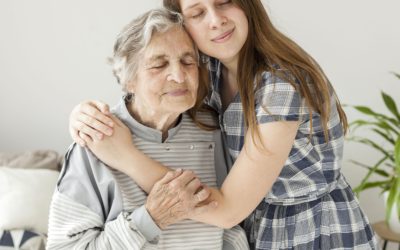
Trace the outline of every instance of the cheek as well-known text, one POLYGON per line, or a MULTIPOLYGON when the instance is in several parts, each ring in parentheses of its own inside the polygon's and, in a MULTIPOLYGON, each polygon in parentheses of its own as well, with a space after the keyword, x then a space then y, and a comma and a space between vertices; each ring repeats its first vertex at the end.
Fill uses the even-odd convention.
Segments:
POLYGON ((189 34, 196 44, 196 45, 200 47, 201 46, 203 41, 206 40, 207 33, 207 30, 203 30, 201 25, 189 25, 191 26, 186 26, 186 29, 189 34))

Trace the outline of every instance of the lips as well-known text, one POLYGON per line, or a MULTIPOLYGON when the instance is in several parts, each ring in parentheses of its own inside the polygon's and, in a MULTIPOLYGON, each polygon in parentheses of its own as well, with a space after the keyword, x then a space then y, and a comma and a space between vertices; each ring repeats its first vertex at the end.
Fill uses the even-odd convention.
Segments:
POLYGON ((230 30, 229 30, 218 36, 212 39, 213 42, 218 42, 216 43, 223 42, 224 42, 230 38, 233 33, 234 29, 234 28, 230 30))
POLYGON ((189 91, 186 89, 178 89, 176 90, 168 91, 167 94, 173 96, 180 96, 184 95, 189 91))

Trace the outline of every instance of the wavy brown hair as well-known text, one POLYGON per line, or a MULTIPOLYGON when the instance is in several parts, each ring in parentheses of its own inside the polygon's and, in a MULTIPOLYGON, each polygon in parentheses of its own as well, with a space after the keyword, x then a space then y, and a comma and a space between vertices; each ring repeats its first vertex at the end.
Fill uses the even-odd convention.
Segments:
MULTIPOLYGON (((255 113, 255 103, 254 80, 258 86, 261 82, 263 72, 268 71, 275 76, 289 81, 300 93, 305 100, 309 110, 318 113, 321 118, 324 132, 325 140, 329 141, 328 127, 327 127, 331 109, 331 98, 334 98, 344 133, 346 133, 348 126, 347 119, 344 111, 341 106, 337 96, 328 79, 314 59, 292 40, 276 29, 269 18, 264 6, 260 0, 232 0, 233 3, 243 10, 248 20, 248 37, 243 47, 240 52, 238 66, 241 70, 237 74, 238 87, 244 112, 244 119, 246 127, 250 129, 254 140, 256 136, 260 140, 260 134, 257 128, 257 123, 255 113)), ((163 0, 164 6, 177 12, 181 12, 179 4, 179 0, 163 0)), ((310 112, 310 127, 312 130, 312 112, 310 112)))

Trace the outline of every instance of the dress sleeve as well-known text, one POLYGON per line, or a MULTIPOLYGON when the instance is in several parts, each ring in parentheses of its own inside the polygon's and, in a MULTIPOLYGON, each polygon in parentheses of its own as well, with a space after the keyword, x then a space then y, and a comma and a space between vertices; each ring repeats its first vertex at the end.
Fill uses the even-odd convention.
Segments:
POLYGON ((256 104, 255 109, 257 121, 260 124, 276 121, 304 121, 308 120, 310 114, 305 99, 301 96, 299 91, 290 83, 275 76, 273 76, 268 72, 263 74, 261 83, 255 94, 255 102, 256 104))
POLYGON ((72 146, 68 153, 51 203, 49 221, 49 227, 47 249, 141 249, 149 244, 155 244, 157 239, 156 234, 151 234, 141 231, 141 223, 137 216, 143 215, 142 207, 139 207, 133 211, 127 212, 122 210, 122 203, 117 184, 113 178, 109 169, 102 163, 88 150, 77 146, 72 146), (149 239, 150 236, 155 239, 149 239))

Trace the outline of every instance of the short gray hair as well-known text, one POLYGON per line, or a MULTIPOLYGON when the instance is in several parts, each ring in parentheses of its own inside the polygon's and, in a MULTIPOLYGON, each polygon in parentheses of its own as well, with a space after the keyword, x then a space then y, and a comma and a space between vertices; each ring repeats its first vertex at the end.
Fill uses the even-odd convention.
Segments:
POLYGON ((117 37, 117 39, 114 45, 114 55, 108 60, 112 66, 114 75, 122 86, 124 91, 126 91, 126 84, 136 75, 139 62, 141 59, 141 54, 149 44, 154 33, 163 33, 174 27, 179 27, 183 29, 183 18, 179 13, 173 12, 164 8, 158 8, 149 11, 136 18, 126 25, 117 37))

